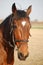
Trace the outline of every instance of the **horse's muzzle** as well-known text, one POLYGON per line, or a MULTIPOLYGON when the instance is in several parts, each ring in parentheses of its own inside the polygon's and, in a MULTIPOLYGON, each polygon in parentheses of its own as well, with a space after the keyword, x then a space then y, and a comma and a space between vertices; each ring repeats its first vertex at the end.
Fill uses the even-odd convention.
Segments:
POLYGON ((28 53, 25 57, 22 53, 18 53, 18 58, 21 60, 26 60, 26 58, 27 58, 29 54, 28 53))

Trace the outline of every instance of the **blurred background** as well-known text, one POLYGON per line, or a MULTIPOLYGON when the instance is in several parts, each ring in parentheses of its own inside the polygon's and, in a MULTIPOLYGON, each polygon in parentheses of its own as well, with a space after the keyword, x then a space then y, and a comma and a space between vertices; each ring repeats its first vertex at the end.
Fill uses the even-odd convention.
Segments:
POLYGON ((32 26, 30 30, 31 35, 32 35, 29 40, 29 48, 30 54, 28 58, 26 58, 28 59, 24 61, 20 61, 17 56, 17 52, 16 49, 14 54, 16 55, 14 55, 15 59, 15 65, 43 65, 43 0, 0 0, 0 25, 1 23, 6 17, 12 13, 12 9, 11 11, 12 7, 12 4, 15 2, 17 9, 23 10, 27 9, 31 4, 32 6, 32 11, 30 15, 29 15, 31 23, 31 27, 32 26))

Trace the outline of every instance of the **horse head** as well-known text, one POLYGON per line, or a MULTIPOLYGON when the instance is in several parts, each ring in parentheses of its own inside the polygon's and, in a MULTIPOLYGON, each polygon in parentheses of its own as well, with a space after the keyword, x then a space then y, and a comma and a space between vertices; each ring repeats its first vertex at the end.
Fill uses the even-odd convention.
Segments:
POLYGON ((30 29, 31 27, 29 15, 31 12, 31 7, 30 5, 26 11, 22 10, 17 10, 16 5, 15 7, 15 2, 12 6, 12 14, 13 16, 11 24, 12 30, 11 29, 12 34, 12 38, 17 47, 18 51, 18 58, 21 60, 25 60, 28 56, 29 55, 28 44, 30 33, 30 29))

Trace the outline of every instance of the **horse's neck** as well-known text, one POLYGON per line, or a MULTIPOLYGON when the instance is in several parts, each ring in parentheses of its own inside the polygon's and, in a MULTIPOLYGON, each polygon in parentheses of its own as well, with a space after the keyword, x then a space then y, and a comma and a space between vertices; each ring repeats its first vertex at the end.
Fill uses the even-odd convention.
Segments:
POLYGON ((5 42, 5 39, 6 41, 10 41, 11 42, 11 40, 10 39, 11 37, 10 37, 11 36, 9 31, 10 31, 10 27, 9 27, 9 20, 10 18, 8 17, 7 19, 4 20, 2 24, 0 24, 0 39, 1 41, 0 43, 2 48, 3 47, 3 49, 5 49, 6 52, 7 53, 7 63, 10 64, 14 60, 14 48, 10 47, 9 43, 7 43, 5 42), (10 57, 10 60, 9 60, 10 57), (3 40, 4 40, 4 41, 3 40), (1 43, 2 42, 2 43, 1 43), (4 44, 4 45, 3 44, 4 44))
POLYGON ((7 43, 5 45, 7 47, 5 49, 7 53, 7 63, 9 64, 14 60, 13 58, 14 55, 13 54, 14 54, 14 48, 11 48, 9 44, 9 42, 13 44, 12 41, 11 41, 12 39, 11 39, 11 35, 10 35, 10 27, 9 27, 9 23, 6 23, 6 25, 4 26, 4 33, 3 35, 5 40, 6 40, 7 43), (9 60, 10 57, 10 60, 9 60), (7 48, 7 49, 6 49, 7 48))

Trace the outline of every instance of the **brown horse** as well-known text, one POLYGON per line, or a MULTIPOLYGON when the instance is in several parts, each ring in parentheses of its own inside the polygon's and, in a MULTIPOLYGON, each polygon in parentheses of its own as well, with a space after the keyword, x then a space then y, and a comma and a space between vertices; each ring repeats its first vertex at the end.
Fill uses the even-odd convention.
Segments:
POLYGON ((29 53, 28 48, 28 41, 30 34, 30 26, 31 28, 30 20, 28 16, 30 14, 31 10, 31 6, 30 5, 28 9, 26 10, 28 11, 21 10, 17 10, 15 4, 15 2, 12 6, 12 14, 7 17, 0 25, 0 65, 13 65, 14 61, 14 52, 15 44, 17 46, 18 56, 19 59, 21 60, 25 60, 28 56, 29 53))

